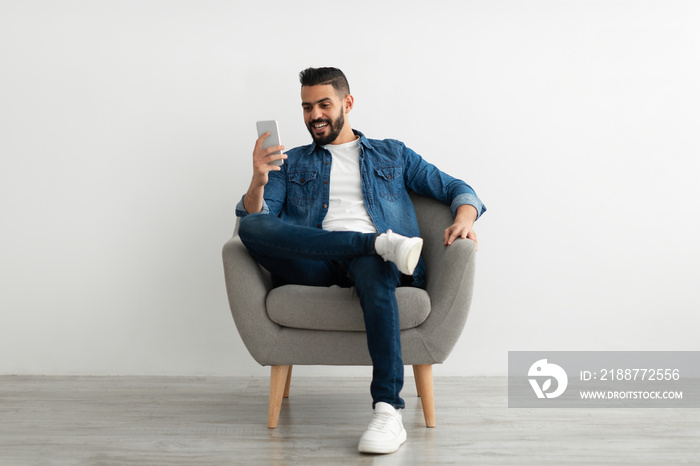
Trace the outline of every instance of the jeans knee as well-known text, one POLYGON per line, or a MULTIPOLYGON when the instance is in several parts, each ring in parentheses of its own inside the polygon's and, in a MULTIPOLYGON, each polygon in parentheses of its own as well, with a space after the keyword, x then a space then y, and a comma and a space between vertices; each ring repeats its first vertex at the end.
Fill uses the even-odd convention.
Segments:
POLYGON ((246 239, 253 237, 260 234, 264 230, 264 226, 266 222, 268 215, 264 214, 251 214, 239 219, 238 235, 245 244, 246 239))
POLYGON ((373 255, 371 256, 360 256, 354 259, 351 265, 351 274, 354 281, 356 289, 362 289, 367 287, 374 288, 379 287, 395 288, 400 283, 400 273, 393 263, 384 261, 380 256, 373 255))

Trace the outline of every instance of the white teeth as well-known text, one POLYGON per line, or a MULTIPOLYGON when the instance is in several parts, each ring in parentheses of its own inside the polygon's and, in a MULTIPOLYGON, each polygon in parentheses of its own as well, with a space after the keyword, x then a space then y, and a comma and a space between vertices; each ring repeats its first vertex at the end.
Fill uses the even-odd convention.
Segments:
POLYGON ((324 127, 328 125, 325 123, 322 124, 317 124, 313 126, 318 129, 319 129, 324 127))

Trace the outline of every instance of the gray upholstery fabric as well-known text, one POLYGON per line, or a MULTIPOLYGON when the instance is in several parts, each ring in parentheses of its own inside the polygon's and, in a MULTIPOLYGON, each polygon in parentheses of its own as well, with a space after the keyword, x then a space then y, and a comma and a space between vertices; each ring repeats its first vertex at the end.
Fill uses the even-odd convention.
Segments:
MULTIPOLYGON (((302 328, 289 327, 273 321, 285 318, 282 305, 284 291, 273 291, 269 274, 255 263, 236 234, 223 247, 223 257, 226 285, 231 311, 240 336, 253 358, 262 365, 371 365, 364 332, 355 324, 341 322, 338 330, 313 330, 317 325, 326 326, 330 323, 301 323, 305 315, 302 307, 292 305, 295 320, 286 323, 302 328), (271 307, 268 311, 268 298, 271 307)), ((426 289, 430 307, 427 318, 409 328, 411 320, 404 316, 406 308, 400 305, 403 360, 406 365, 442 363, 452 350, 461 333, 467 317, 472 295, 475 261, 474 242, 470 240, 456 240, 451 247, 443 247, 444 231, 453 221, 449 207, 431 199, 412 194, 424 243, 423 256, 426 266, 426 289)), ((328 299, 332 299, 333 288, 304 287, 291 293, 328 293, 328 299)), ((319 313, 310 306, 307 316, 310 321, 319 320, 319 313)))
MULTIPOLYGON (((365 332, 363 315, 359 300, 354 288, 342 288, 338 286, 324 287, 313 287, 294 285, 287 285, 271 290, 266 299, 267 313, 272 321, 284 327, 315 330, 357 331, 365 332)), ((402 287, 397 289, 396 294, 400 312, 400 326, 402 330, 415 327, 424 322, 430 311, 430 298, 425 290, 412 287, 402 287)))

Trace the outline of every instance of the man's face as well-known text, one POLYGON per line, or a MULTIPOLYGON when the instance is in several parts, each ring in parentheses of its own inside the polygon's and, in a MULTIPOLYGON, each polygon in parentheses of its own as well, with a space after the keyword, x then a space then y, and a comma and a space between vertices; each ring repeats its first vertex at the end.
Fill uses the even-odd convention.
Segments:
POLYGON ((307 128, 315 142, 320 145, 332 144, 337 138, 345 124, 344 109, 344 103, 338 95, 332 85, 317 85, 315 86, 303 86, 301 90, 302 104, 304 119, 307 128))

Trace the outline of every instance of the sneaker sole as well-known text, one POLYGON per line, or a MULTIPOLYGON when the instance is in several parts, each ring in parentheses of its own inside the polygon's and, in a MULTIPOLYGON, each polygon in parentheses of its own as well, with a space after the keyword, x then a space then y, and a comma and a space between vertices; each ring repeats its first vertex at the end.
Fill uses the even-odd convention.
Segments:
POLYGON ((404 246, 409 249, 406 255, 406 261, 403 265, 403 270, 399 271, 408 275, 412 275, 419 261, 422 249, 423 243, 423 238, 413 238, 415 239, 409 243, 404 246))
POLYGON ((360 453, 382 454, 386 454, 395 452, 407 441, 407 434, 405 428, 399 435, 397 441, 389 444, 385 442, 376 442, 366 441, 360 442, 358 449, 360 453))

